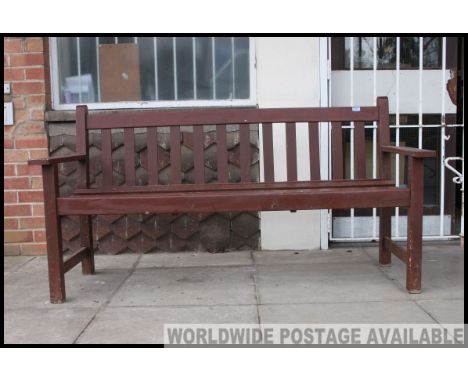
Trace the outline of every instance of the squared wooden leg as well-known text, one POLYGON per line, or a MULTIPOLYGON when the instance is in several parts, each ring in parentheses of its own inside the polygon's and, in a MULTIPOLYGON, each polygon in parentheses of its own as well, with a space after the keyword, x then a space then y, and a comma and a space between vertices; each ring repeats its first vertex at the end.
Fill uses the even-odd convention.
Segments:
POLYGON ((380 211, 379 232, 379 261, 380 265, 387 266, 391 266, 391 253, 390 248, 387 247, 385 237, 391 238, 391 222, 392 208, 380 208, 379 213, 380 211))
POLYGON ((58 174, 56 165, 48 165, 43 167, 45 217, 47 247, 50 296, 51 303, 63 303, 66 298, 63 260, 62 243, 61 220, 58 213, 56 200, 58 196, 58 174))
POLYGON ((91 216, 80 216, 80 224, 81 246, 88 248, 88 253, 82 261, 82 274, 89 275, 94 274, 95 270, 94 257, 94 251, 92 237, 92 223, 91 216))
POLYGON ((410 206, 408 210, 407 249, 407 268, 406 287, 409 293, 421 293, 421 277, 422 253, 423 199, 423 163, 422 159, 417 159, 411 158, 409 162, 410 167, 409 172, 411 176, 409 182, 411 193, 410 206))

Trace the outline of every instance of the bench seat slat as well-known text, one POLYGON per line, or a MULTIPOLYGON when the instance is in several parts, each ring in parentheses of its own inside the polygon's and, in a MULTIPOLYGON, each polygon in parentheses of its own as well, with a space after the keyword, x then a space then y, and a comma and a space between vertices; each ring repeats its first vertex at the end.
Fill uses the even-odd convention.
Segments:
POLYGON ((264 189, 258 190, 204 191, 189 193, 185 192, 161 193, 110 194, 100 195, 83 195, 57 198, 59 215, 105 214, 162 213, 181 213, 247 211, 268 211, 291 210, 326 209, 358 208, 408 206, 410 193, 408 189, 393 187, 344 187, 342 188, 332 188, 273 190, 264 189))

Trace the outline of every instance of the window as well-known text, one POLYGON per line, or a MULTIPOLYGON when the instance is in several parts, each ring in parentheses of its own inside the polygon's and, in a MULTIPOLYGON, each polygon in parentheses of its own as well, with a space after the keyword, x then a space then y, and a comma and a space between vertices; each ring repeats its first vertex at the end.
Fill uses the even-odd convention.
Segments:
POLYGON ((253 88, 254 65, 252 40, 247 37, 60 37, 51 39, 53 95, 55 109, 73 109, 78 103, 87 103, 90 108, 208 106, 251 105, 255 104, 253 88))
MULTIPOLYGON (((353 45, 353 61, 355 70, 366 69, 373 69, 374 61, 374 37, 349 37, 343 38, 340 37, 336 38, 332 38, 332 48, 335 58, 333 70, 350 70, 351 45, 353 45)), ((396 37, 376 37, 376 59, 377 69, 396 69, 397 47, 397 41, 396 37)), ((402 37, 400 40, 400 69, 419 69, 419 37, 402 37)), ((442 46, 440 37, 423 37, 423 69, 440 69, 442 65, 442 46)))

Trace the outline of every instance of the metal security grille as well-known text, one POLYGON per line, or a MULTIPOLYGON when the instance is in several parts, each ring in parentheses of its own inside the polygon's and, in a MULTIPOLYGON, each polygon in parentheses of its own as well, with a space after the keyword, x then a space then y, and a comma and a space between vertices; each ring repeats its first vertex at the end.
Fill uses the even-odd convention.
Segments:
MULTIPOLYGON (((426 208, 423 234, 425 239, 442 239, 457 238, 453 226, 454 216, 448 216, 445 205, 447 181, 451 182, 452 176, 446 174, 445 163, 447 142, 457 138, 463 140, 457 149, 457 155, 464 155, 464 118, 458 124, 452 113, 447 113, 448 81, 450 73, 447 67, 447 37, 441 37, 438 46, 430 52, 424 50, 429 45, 423 36, 418 38, 418 51, 412 54, 419 59, 416 63, 412 62, 411 73, 407 70, 402 70, 402 37, 395 37, 393 51, 382 47, 382 38, 375 37, 367 38, 366 43, 371 44, 366 53, 372 53, 372 56, 364 54, 356 59, 356 52, 362 52, 362 47, 355 44, 363 44, 359 37, 345 38, 343 46, 349 48, 342 51, 344 64, 341 71, 334 70, 330 60, 336 52, 332 47, 332 40, 328 38, 329 71, 328 102, 331 106, 363 106, 363 97, 374 105, 377 96, 389 96, 393 111, 392 136, 393 143, 398 146, 405 144, 402 138, 412 134, 417 136, 412 145, 422 148, 436 149, 439 153, 435 169, 438 185, 431 190, 438 202, 432 208, 426 208), (407 105, 409 96, 413 102, 417 99, 417 121, 415 112, 411 112, 413 119, 402 113, 403 108, 408 115, 407 105), (411 86, 405 81, 416 80, 418 82, 411 86), (391 66, 392 71, 384 71, 386 64, 391 66), (434 99, 438 99, 439 104, 434 106, 434 99), (436 143, 438 147, 426 147, 436 143), (347 86, 350 90, 346 97, 347 86), (367 69, 366 73, 361 69, 367 69)), ((373 211, 358 217, 355 210, 350 210, 349 217, 334 210, 329 216, 330 241, 369 241, 377 239, 378 227, 377 209, 373 211)), ((377 125, 365 125, 371 150, 369 154, 372 164, 366 176, 377 178, 377 125)), ((406 233, 404 212, 396 207, 392 220, 392 234, 396 240, 404 240, 406 233)), ((349 130, 347 147, 345 151, 347 158, 348 178, 354 178, 354 125, 342 126, 349 130)), ((402 159, 397 154, 393 171, 397 186, 405 186, 401 179, 405 177, 402 159)), ((457 223, 463 233, 463 208, 461 208, 460 222, 457 215, 457 223)), ((408 69, 405 56, 404 69, 408 69)), ((461 170, 463 180, 464 166, 461 170)), ((456 193, 461 190, 457 186, 456 193)))

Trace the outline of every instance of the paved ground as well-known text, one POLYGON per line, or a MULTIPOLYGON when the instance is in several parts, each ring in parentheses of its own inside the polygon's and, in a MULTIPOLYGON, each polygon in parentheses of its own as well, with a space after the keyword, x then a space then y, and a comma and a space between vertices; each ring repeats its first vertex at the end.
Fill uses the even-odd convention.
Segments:
POLYGON ((220 254, 198 253, 181 253, 138 255, 96 256, 97 274, 83 277, 78 266, 66 275, 68 303, 54 306, 48 302, 46 259, 42 257, 6 257, 4 261, 4 334, 6 343, 162 343, 164 323, 247 323, 251 324, 276 323, 302 324, 325 323, 462 323, 464 304, 464 258, 462 249, 457 242, 424 245, 423 294, 409 296, 404 289, 405 274, 403 265, 394 257, 393 267, 379 268, 377 261, 377 248, 373 246, 356 246, 338 247, 328 251, 287 251, 235 252, 220 254))

